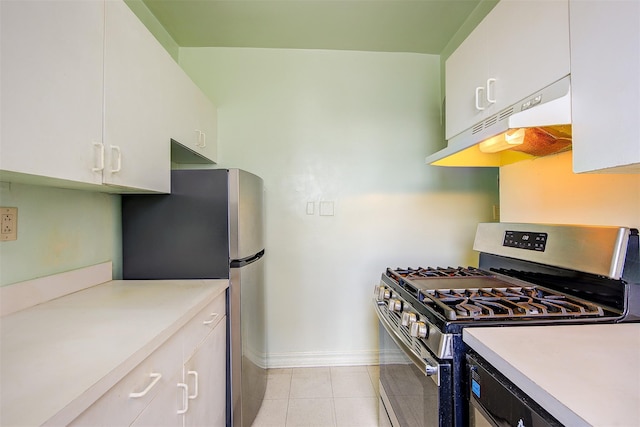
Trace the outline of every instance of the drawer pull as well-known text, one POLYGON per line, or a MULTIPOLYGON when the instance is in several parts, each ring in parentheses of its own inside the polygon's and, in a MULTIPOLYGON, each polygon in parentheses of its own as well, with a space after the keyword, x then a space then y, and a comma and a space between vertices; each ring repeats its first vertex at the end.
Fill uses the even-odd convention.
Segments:
POLYGON ((217 318, 220 315, 217 313, 211 313, 210 315, 210 319, 208 320, 203 321, 203 324, 206 325, 212 324, 217 318))
POLYGON ((197 371, 188 371, 187 374, 190 375, 194 376, 194 394, 188 396, 188 399, 194 399, 198 397, 198 384, 199 380, 197 371))
POLYGON ((177 411, 178 416, 179 415, 184 414, 188 411, 188 388, 187 384, 183 383, 178 383, 177 386, 178 387, 183 389, 183 409, 177 411))
POLYGON ((151 382, 143 391, 139 392, 133 392, 129 394, 130 399, 131 398, 139 398, 145 396, 157 383, 162 377, 163 376, 159 373, 151 373, 149 377, 153 379, 151 382))

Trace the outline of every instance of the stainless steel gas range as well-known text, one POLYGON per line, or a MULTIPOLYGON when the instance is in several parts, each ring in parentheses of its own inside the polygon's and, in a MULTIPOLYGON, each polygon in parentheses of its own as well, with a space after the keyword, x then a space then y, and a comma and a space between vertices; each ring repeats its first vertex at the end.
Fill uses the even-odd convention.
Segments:
POLYGON ((381 283, 374 288, 374 303, 380 326, 380 386, 382 417, 387 417, 393 426, 465 426, 469 424, 468 391, 465 356, 468 350, 462 340, 462 329, 469 327, 546 325, 640 321, 640 257, 638 247, 638 230, 622 227, 609 227, 500 223, 478 224, 473 250, 479 251, 479 268, 470 267, 389 268, 382 274, 381 283))

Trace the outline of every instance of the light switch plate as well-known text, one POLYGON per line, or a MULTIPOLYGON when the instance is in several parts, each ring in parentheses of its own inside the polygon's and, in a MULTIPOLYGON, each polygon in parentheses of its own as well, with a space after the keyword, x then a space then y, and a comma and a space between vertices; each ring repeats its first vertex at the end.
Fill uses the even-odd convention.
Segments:
POLYGON ((306 214, 309 215, 314 215, 315 207, 315 202, 307 202, 306 209, 306 214))
POLYGON ((0 207, 0 241, 10 241, 17 240, 17 207, 0 207))

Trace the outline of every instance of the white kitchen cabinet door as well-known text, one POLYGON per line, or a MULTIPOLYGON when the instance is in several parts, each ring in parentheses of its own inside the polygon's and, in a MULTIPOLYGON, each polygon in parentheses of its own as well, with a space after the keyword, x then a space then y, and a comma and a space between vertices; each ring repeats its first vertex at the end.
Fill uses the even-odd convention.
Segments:
POLYGON ((172 73, 173 86, 167 88, 171 103, 171 110, 169 120, 171 124, 171 138, 191 152, 211 163, 217 162, 217 122, 216 109, 210 100, 204 95, 200 89, 176 63, 172 73))
POLYGON ((104 136, 105 154, 104 183, 121 187, 128 187, 147 191, 170 192, 170 130, 167 123, 169 100, 165 90, 172 84, 171 75, 167 70, 174 61, 123 1, 106 1, 104 89, 105 103, 105 129, 104 136))
POLYGON ((571 0, 570 6, 573 158, 573 172, 640 173, 640 4, 637 0, 623 1, 579 1, 571 0))
POLYGON ((199 131, 201 132, 201 137, 198 148, 200 154, 214 162, 217 162, 217 111, 215 107, 209 99, 202 92, 198 90, 198 96, 197 103, 198 109, 197 114, 199 131))
POLYGON ((150 403, 139 415, 133 422, 127 425, 139 427, 178 427, 183 426, 184 414, 180 413, 187 401, 187 391, 184 387, 180 387, 179 384, 183 384, 182 368, 176 367, 167 377, 167 381, 158 391, 150 403))
POLYGON ((185 382, 189 388, 189 403, 188 410, 185 414, 185 426, 201 426, 224 427, 226 422, 226 317, 223 317, 214 329, 201 344, 196 351, 185 364, 185 382))
MULTIPOLYGON (((182 363, 182 341, 180 333, 172 337, 120 381, 72 422, 70 426, 109 426, 130 425, 142 413, 158 394, 177 394, 176 385, 182 378, 182 373, 180 367, 182 363)), ((164 419, 169 414, 163 413, 164 419)))
POLYGON ((1 1, 0 5, 1 25, 1 113, 0 170, 100 185, 103 173, 92 170, 98 166, 96 156, 100 151, 98 144, 102 143, 104 3, 96 1, 1 1))
POLYGON ((197 426, 224 427, 226 420, 226 317, 222 316, 217 324, 196 349, 185 348, 190 357, 170 378, 158 392, 150 403, 133 422, 131 426, 197 426))
POLYGON ((180 363, 176 365, 168 381, 164 381, 162 386, 153 399, 132 425, 139 426, 170 426, 183 425, 224 427, 226 418, 226 301, 226 294, 223 293, 210 303, 187 323, 177 334, 181 347, 180 363))
POLYGON ((451 138, 539 90, 559 80, 570 73, 568 0, 537 1, 501 0, 446 61, 446 115, 447 120, 446 139, 451 138))
POLYGON ((449 139, 465 130, 485 117, 486 101, 486 82, 488 78, 488 70, 487 55, 488 47, 485 42, 487 29, 479 25, 474 31, 447 60, 445 65, 446 69, 445 91, 446 95, 446 139, 449 139))
POLYGON ((570 74, 569 9, 568 0, 531 1, 501 0, 483 22, 487 29, 487 44, 490 48, 488 68, 488 78, 496 80, 487 87, 487 95, 494 101, 487 109, 487 116, 495 114, 534 93, 570 74))

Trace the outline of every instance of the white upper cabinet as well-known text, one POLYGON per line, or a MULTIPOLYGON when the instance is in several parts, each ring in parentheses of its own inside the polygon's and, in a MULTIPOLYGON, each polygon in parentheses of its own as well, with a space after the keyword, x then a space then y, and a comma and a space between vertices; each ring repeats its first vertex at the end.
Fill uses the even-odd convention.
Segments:
POLYGON ((169 118, 172 139, 182 147, 182 152, 175 153, 171 160, 181 163, 217 163, 217 111, 212 103, 178 65, 174 63, 173 76, 173 85, 167 89, 171 100, 171 114, 169 118))
POLYGON ((82 183, 99 184, 103 181, 97 157, 102 150, 104 6, 102 2, 85 1, 54 2, 50 1, 0 1, 1 27, 1 110, 0 171, 41 176, 82 183))
POLYGON ((167 70, 176 63, 123 1, 106 1, 104 64, 105 128, 104 134, 105 156, 104 180, 106 184, 163 192, 170 192, 170 130, 167 125, 171 103, 165 92, 172 84, 172 74, 167 70))
POLYGON ((489 72, 487 60, 488 48, 486 42, 486 29, 481 23, 475 30, 458 48, 447 60, 445 65, 446 69, 446 139, 453 137, 484 118, 486 105, 486 84, 489 72))
POLYGON ((488 117, 562 78, 570 73, 568 0, 534 1, 501 0, 461 45, 446 61, 446 115, 447 119, 446 138, 450 139, 488 117))
POLYGON ((570 6, 571 56, 573 150, 573 167, 575 172, 640 173, 640 4, 637 0, 625 1, 594 1, 572 0, 570 6))
POLYGON ((1 1, 1 108, 0 173, 4 181, 94 189, 110 192, 170 192, 171 138, 197 152, 198 162, 214 163, 217 157, 216 111, 213 105, 170 56, 123 1, 1 1))

